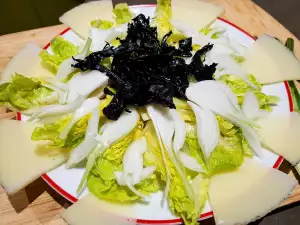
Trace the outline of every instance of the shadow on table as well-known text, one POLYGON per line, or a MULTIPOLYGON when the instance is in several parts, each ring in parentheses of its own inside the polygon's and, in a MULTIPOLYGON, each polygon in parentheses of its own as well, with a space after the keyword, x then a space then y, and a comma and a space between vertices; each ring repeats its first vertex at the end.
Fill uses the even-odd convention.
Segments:
POLYGON ((29 205, 37 199, 43 192, 47 192, 53 199, 63 207, 66 208, 72 204, 67 200, 60 195, 54 190, 41 178, 40 178, 35 181, 14 195, 9 197, 10 202, 12 206, 15 210, 18 213, 22 212, 29 205))

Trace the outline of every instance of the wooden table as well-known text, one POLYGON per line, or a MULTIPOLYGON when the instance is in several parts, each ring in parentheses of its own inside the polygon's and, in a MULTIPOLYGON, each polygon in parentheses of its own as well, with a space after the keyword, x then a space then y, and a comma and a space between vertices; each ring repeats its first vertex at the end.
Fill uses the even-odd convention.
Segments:
MULTIPOLYGON (((8 197, 0 186, 0 225, 42 225, 65 225, 66 223, 61 219, 59 215, 62 210, 71 204, 53 191, 41 178, 11 198, 8 197)), ((268 33, 285 41, 287 37, 291 37, 295 39, 295 50, 296 54, 300 59, 300 42, 286 29, 267 13, 249 0, 211 0, 221 5, 226 9, 225 18, 244 29, 253 35, 258 36, 264 33, 268 33)), ((0 74, 9 59, 20 49, 27 43, 33 42, 42 47, 53 37, 66 28, 64 25, 50 27, 1 36, 0 37, 0 74)), ((300 200, 300 187, 298 185, 291 195, 282 205, 288 205, 296 202, 300 200)), ((295 173, 287 165, 283 169, 293 177, 295 173)))

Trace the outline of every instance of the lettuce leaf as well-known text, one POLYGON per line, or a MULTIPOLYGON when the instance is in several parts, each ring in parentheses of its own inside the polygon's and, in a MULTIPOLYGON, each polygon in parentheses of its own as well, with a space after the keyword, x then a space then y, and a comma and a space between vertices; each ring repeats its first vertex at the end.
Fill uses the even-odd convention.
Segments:
POLYGON ((176 98, 174 98, 173 101, 176 107, 176 109, 179 113, 181 117, 185 122, 192 123, 196 123, 196 120, 195 115, 193 111, 187 102, 183 100, 176 98))
POLYGON ((53 54, 48 53, 48 51, 46 50, 41 51, 39 55, 42 61, 42 64, 53 73, 56 74, 61 63, 67 59, 77 54, 78 54, 78 48, 70 42, 66 40, 61 36, 56 36, 50 43, 50 47, 53 53, 53 54))
MULTIPOLYGON (((60 139, 60 133, 64 130, 67 125, 72 119, 72 115, 68 115, 54 123, 49 124, 45 124, 40 127, 36 127, 33 132, 31 139, 34 141, 39 141, 43 140, 51 142, 49 144, 50 147, 71 148, 75 148, 84 140, 87 127, 89 119, 90 119, 91 113, 81 118, 81 119, 76 122, 70 130, 65 140, 60 139)), ((100 117, 99 130, 107 120, 103 113, 103 109, 111 102, 112 96, 107 95, 106 98, 101 101, 100 106, 100 117)))
POLYGON ((78 53, 78 49, 77 46, 76 46, 70 42, 66 40, 61 36, 58 36, 51 40, 50 45, 51 49, 55 55, 57 55, 63 58, 68 57, 70 57, 78 53))
POLYGON ((115 19, 117 24, 123 24, 129 22, 132 18, 133 17, 130 11, 129 7, 127 3, 118 3, 113 10, 113 12, 116 16, 116 18, 115 19))
MULTIPOLYGON (((168 33, 172 30, 172 35, 167 39, 168 44, 172 45, 176 44, 181 40, 187 38, 184 34, 173 27, 171 23, 172 13, 171 0, 157 0, 157 4, 154 18, 156 18, 152 21, 154 21, 155 26, 157 26, 158 35, 158 39, 160 40, 168 33)), ((197 46, 195 46, 196 50, 197 46)))
POLYGON ((245 156, 249 157, 253 157, 253 152, 249 145, 247 141, 244 137, 240 128, 234 125, 223 118, 219 116, 217 116, 218 123, 220 128, 221 136, 220 140, 216 148, 212 153, 207 164, 210 176, 217 173, 233 170, 239 167, 243 162, 245 156))
POLYGON ((262 92, 262 87, 257 81, 253 75, 250 75, 249 78, 250 82, 255 85, 258 88, 256 89, 251 86, 244 80, 236 76, 232 75, 224 75, 219 78, 219 80, 229 86, 236 95, 238 99, 240 106, 243 102, 245 93, 249 91, 251 91, 255 94, 258 99, 259 103, 261 109, 265 110, 272 111, 272 110, 271 106, 277 104, 280 100, 277 96, 267 95, 262 92))
POLYGON ((63 148, 74 148, 77 146, 84 140, 87 127, 88 123, 88 121, 91 115, 89 114, 82 118, 76 123, 74 125, 69 132, 66 139, 64 140, 60 139, 60 134, 71 120, 72 120, 72 116, 68 116, 62 119, 61 119, 54 123, 48 124, 44 124, 44 125, 40 127, 36 127, 33 132, 31 138, 34 141, 49 141, 49 147, 54 147, 54 148, 58 147, 63 148))
POLYGON ((91 21, 91 27, 96 28, 102 29, 105 30, 112 28, 114 25, 115 24, 111 21, 98 19, 99 20, 95 20, 91 21))
MULTIPOLYGON (((140 199, 140 196, 135 194, 126 186, 120 186, 117 182, 115 178, 114 172, 122 170, 122 163, 123 157, 129 145, 135 140, 142 136, 142 124, 143 123, 139 122, 134 130, 129 134, 114 144, 104 152, 104 153, 97 161, 88 179, 87 184, 90 191, 99 198, 114 201, 118 201, 127 202, 134 201, 140 199)), ((156 174, 153 174, 135 186, 138 191, 148 196, 151 193, 156 192, 160 189, 158 181, 156 174)))
POLYGON ((244 156, 253 157, 253 152, 249 146, 240 129, 220 116, 217 116, 218 123, 220 128, 221 136, 220 140, 217 146, 213 152, 212 152, 208 162, 206 162, 203 154, 198 142, 197 137, 197 133, 195 124, 186 123, 187 130, 186 143, 189 147, 183 150, 197 160, 200 165, 206 170, 209 176, 213 174, 235 169, 239 167, 243 162, 244 156))
MULTIPOLYGON (((186 224, 196 224, 202 208, 196 206, 201 204, 199 202, 195 203, 195 199, 190 199, 187 194, 183 180, 182 181, 180 177, 171 161, 167 157, 167 163, 170 174, 170 181, 171 183, 168 197, 168 201, 170 208, 174 214, 178 216, 183 218, 186 224)), ((166 182, 167 177, 166 174, 166 169, 163 162, 160 147, 152 121, 148 121, 146 125, 144 130, 144 134, 146 137, 148 145, 148 151, 144 155, 144 163, 149 166, 155 165, 157 169, 156 171, 159 175, 162 181, 166 182)))
POLYGON ((237 54, 231 54, 231 57, 238 63, 242 63, 246 60, 244 56, 241 56, 237 54))
POLYGON ((167 34, 171 29, 172 31, 172 26, 170 22, 172 15, 171 0, 157 0, 157 4, 154 19, 155 17, 155 25, 157 26, 158 34, 158 38, 161 40, 165 34, 167 34))
POLYGON ((185 142, 188 146, 188 149, 185 149, 189 151, 185 153, 187 153, 191 156, 196 159, 199 164, 201 165, 204 170, 208 171, 207 165, 206 164, 204 155, 202 151, 198 142, 197 135, 197 129, 195 124, 192 124, 186 123, 186 127, 187 133, 185 142))
POLYGON ((219 143, 215 149, 211 154, 208 164, 209 174, 211 175, 222 172, 233 170, 241 166, 244 160, 244 156, 241 144, 241 140, 237 138, 231 137, 225 138, 221 137, 219 143))
POLYGON ((22 111, 34 108, 45 105, 57 103, 59 99, 57 95, 53 91, 53 90, 42 85, 42 82, 38 79, 26 77, 20 74, 15 74, 12 78, 10 82, 4 83, 0 85, 0 106, 3 106, 15 111, 22 111))
MULTIPOLYGON (((88 179, 87 184, 90 192, 92 193, 100 199, 104 199, 117 202, 130 202, 138 200, 140 197, 132 192, 127 186, 121 186, 114 180, 106 180, 99 176, 95 175, 92 172, 88 179)), ((140 192, 146 195, 153 193, 158 191, 160 187, 159 188, 158 180, 155 174, 153 174, 146 179, 140 182, 139 184, 135 185, 136 189, 140 192)), ((113 171, 117 170, 115 167, 113 171)))

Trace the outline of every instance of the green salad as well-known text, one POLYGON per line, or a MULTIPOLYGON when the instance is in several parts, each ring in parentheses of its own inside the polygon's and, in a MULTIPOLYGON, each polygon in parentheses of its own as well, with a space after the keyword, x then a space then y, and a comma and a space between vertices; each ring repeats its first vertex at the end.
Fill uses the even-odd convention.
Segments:
POLYGON ((29 74, 14 74, 9 82, 0 83, 0 105, 27 116, 36 126, 32 134, 32 141, 47 141, 48 148, 59 148, 71 153, 66 166, 70 169, 85 166, 85 172, 77 190, 79 195, 85 187, 98 198, 119 203, 147 202, 153 193, 163 191, 162 204, 168 204, 173 214, 184 219, 185 224, 195 225, 208 199, 208 189, 211 176, 222 173, 235 170, 243 164, 245 157, 260 156, 263 146, 256 132, 259 127, 257 120, 272 111, 272 107, 281 100, 277 97, 263 93, 261 85, 252 74, 239 75, 236 69, 246 60, 241 52, 233 51, 232 43, 226 42, 226 30, 213 25, 199 31, 192 37, 172 23, 171 0, 158 0, 155 15, 151 20, 143 15, 135 15, 125 3, 116 5, 113 11, 115 19, 111 21, 98 19, 90 22, 92 30, 90 37, 83 46, 77 46, 61 36, 55 37, 50 43, 50 50, 44 50, 39 53, 42 66, 53 73, 53 77, 41 78, 31 78, 29 74), (220 42, 227 51, 220 53, 216 47, 220 42), (210 41, 204 45, 196 40, 201 37, 210 41), (223 63, 230 62, 233 66, 223 67, 223 63), (221 60, 217 63, 213 62, 215 57, 221 60))

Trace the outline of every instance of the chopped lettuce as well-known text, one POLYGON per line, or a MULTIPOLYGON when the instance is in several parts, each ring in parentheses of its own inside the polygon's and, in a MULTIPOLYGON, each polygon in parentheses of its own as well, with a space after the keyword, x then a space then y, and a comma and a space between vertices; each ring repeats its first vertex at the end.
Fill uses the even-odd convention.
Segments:
POLYGON ((66 40, 62 37, 60 36, 55 37, 50 43, 50 47, 53 53, 53 54, 48 53, 48 51, 46 50, 41 51, 39 55, 42 61, 42 64, 53 73, 56 74, 61 63, 67 59, 77 54, 78 54, 78 48, 70 42, 66 40))
MULTIPOLYGON (((170 208, 174 214, 183 218, 186 224, 196 224, 200 214, 203 207, 202 201, 198 199, 193 199, 189 198, 183 181, 180 177, 173 164, 167 156, 167 164, 170 174, 170 181, 171 183, 168 198, 170 208)), ((166 182, 167 178, 166 169, 162 157, 159 141, 156 135, 155 129, 152 122, 148 121, 144 129, 144 133, 147 139, 148 147, 148 151, 144 155, 144 163, 148 166, 154 165, 157 169, 157 174, 159 174, 162 181, 166 182)))
POLYGON ((105 30, 112 28, 114 25, 115 24, 111 21, 98 19, 99 20, 95 20, 91 21, 91 27, 96 28, 102 29, 105 30))
POLYGON ((129 7, 127 3, 120 3, 116 5, 113 11, 113 12, 116 16, 116 18, 115 19, 117 24, 123 24, 129 22, 132 18, 133 17, 130 11, 129 7))
POLYGON ((40 106, 56 103, 59 101, 58 97, 53 90, 42 85, 42 82, 38 79, 26 77, 20 74, 15 74, 12 78, 10 82, 4 83, 0 85, 0 105, 16 111, 22 111, 30 109, 37 108, 40 106))
POLYGON ((277 96, 267 95, 262 92, 262 87, 257 81, 253 75, 249 75, 249 79, 252 84, 257 87, 256 89, 252 86, 250 85, 244 80, 236 76, 232 75, 224 75, 219 78, 219 82, 220 81, 224 83, 228 86, 230 87, 237 97, 240 105, 242 104, 244 99, 244 94, 245 96, 246 92, 251 91, 255 94, 258 99, 260 108, 264 110, 272 111, 272 110, 271 106, 277 104, 280 100, 277 96))
MULTIPOLYGON (((128 187, 119 185, 116 180, 114 172, 122 170, 122 163, 123 157, 129 145, 135 140, 140 138, 142 134, 142 124, 143 123, 139 122, 134 130, 120 140, 115 143, 105 151, 101 157, 99 157, 88 178, 87 184, 90 191, 99 198, 114 201, 118 201, 125 202, 134 201, 140 199, 140 197, 131 191, 128 187)), ((148 195, 154 192, 156 192, 160 189, 158 181, 156 174, 153 174, 135 186, 136 189, 143 194, 148 195)))

